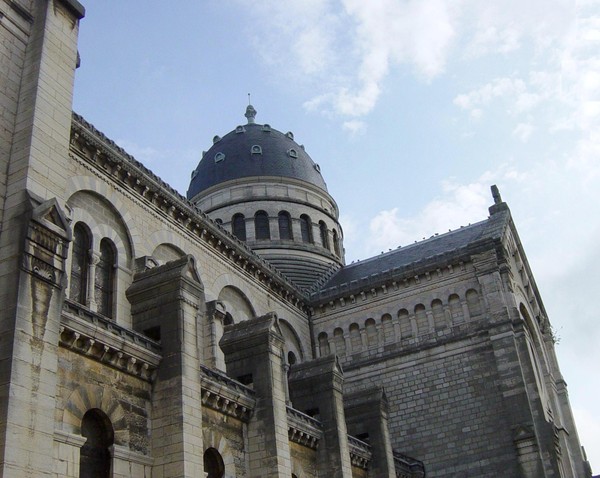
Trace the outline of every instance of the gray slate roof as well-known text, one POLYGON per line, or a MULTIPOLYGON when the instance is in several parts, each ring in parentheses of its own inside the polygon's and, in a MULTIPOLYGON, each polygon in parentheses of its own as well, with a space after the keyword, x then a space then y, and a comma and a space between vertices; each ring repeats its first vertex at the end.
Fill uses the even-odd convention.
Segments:
POLYGON ((486 220, 406 246, 391 251, 372 258, 345 266, 338 271, 321 287, 320 291, 310 295, 313 301, 329 300, 330 298, 384 282, 392 278, 405 277, 412 275, 419 270, 434 267, 436 263, 447 262, 464 254, 475 252, 480 249, 491 247, 492 242, 501 238, 511 216, 507 208, 495 213, 486 220))
POLYGON ((237 128, 243 128, 243 132, 232 131, 216 142, 204 155, 194 173, 187 194, 187 198, 191 199, 197 194, 213 186, 227 181, 241 178, 263 176, 274 176, 297 179, 313 184, 323 190, 327 191, 327 186, 317 166, 301 146, 285 134, 272 128, 265 129, 263 125, 252 123, 237 128), (251 154, 251 147, 258 144, 262 149, 262 154, 251 154), (222 153, 226 156, 219 162, 215 162, 215 157, 217 153, 222 153), (289 150, 295 150, 297 158, 290 157, 289 150))

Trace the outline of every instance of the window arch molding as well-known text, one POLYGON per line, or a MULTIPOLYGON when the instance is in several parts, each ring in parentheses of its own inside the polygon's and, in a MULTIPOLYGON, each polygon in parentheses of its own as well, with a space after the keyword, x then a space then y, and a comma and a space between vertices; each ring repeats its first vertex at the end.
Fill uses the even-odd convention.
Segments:
POLYGON ((76 176, 69 179, 66 189, 68 197, 67 205, 71 210, 71 216, 73 224, 79 221, 85 222, 90 228, 94 237, 110 237, 119 251, 119 257, 137 257, 137 251, 145 249, 145 236, 137 229, 135 218, 130 210, 116 191, 105 183, 95 178, 87 176, 76 176), (101 202, 103 206, 110 210, 114 220, 122 228, 123 237, 111 227, 106 224, 98 222, 86 208, 80 206, 78 199, 87 195, 101 202))

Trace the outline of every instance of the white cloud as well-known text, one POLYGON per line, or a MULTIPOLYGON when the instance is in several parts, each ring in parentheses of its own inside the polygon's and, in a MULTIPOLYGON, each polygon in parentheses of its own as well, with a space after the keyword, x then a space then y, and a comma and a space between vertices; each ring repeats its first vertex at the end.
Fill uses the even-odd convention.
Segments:
POLYGON ((532 133, 534 128, 531 124, 525 123, 519 123, 514 130, 512 134, 518 138, 523 142, 527 142, 532 133))
POLYGON ((363 134, 366 132, 367 126, 365 122, 358 120, 350 120, 343 123, 343 128, 348 131, 354 136, 363 134))
POLYGON ((464 185, 458 184, 451 180, 444 181, 441 185, 442 195, 429 203, 415 216, 408 218, 403 217, 399 207, 381 211, 369 221, 369 233, 364 252, 367 256, 398 247, 400 245, 406 245, 431 236, 436 233, 443 233, 467 224, 479 221, 487 216, 487 208, 491 203, 491 196, 488 180, 490 174, 486 174, 476 182, 464 185))

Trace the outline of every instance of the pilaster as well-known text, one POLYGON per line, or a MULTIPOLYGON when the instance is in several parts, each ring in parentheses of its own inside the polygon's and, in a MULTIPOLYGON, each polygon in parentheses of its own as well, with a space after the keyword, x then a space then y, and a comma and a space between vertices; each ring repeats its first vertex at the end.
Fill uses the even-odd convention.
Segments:
POLYGON ((201 324, 205 307, 203 287, 192 256, 185 257, 136 274, 132 285, 127 291, 127 296, 132 306, 132 320, 134 329, 141 332, 151 330, 159 337, 163 352, 163 358, 158 370, 154 386, 152 414, 152 450, 154 458, 154 471, 159 476, 197 477, 203 474, 203 464, 202 410, 200 379, 200 350, 202 343, 201 324))
POLYGON ((371 446, 372 456, 368 472, 369 478, 395 478, 396 474, 393 454, 388 427, 388 403, 383 389, 376 388, 350 394, 344 397, 345 414, 348 431, 352 436, 359 436, 371 446))
POLYGON ((282 359, 284 340, 274 312, 267 315, 225 327, 225 332, 220 343, 225 355, 227 374, 254 389, 257 401, 253 415, 248 423, 248 446, 249 478, 275 478, 291 476, 292 471, 289 444, 285 387, 283 382, 282 359))
POLYGON ((323 438, 318 450, 317 467, 323 475, 332 478, 352 478, 352 471, 343 399, 343 375, 337 357, 332 355, 296 365, 292 369, 290 376, 290 395, 295 408, 310 415, 315 415, 321 421, 323 428, 323 438))
POLYGON ((54 458, 54 421, 57 372, 57 353, 60 319, 66 284, 65 268, 70 231, 67 221, 55 200, 42 201, 31 199, 33 210, 25 216, 30 218, 26 225, 20 272, 14 275, 18 277, 17 294, 18 305, 14 318, 14 333, 10 337, 12 341, 11 357, 4 360, 2 373, 9 373, 10 383, 2 388, 1 444, 3 453, 0 465, 0 477, 35 476, 52 476, 52 467, 47 466, 54 458))

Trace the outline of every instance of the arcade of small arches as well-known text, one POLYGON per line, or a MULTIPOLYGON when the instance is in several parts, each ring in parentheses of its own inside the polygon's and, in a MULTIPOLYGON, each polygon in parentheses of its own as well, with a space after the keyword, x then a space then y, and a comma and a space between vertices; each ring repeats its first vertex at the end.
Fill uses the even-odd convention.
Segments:
POLYGON ((456 293, 450 295, 445 303, 438 298, 431 301, 429 308, 421 303, 415 305, 411 310, 405 308, 399 309, 394 318, 390 313, 383 313, 378 321, 373 318, 367 318, 361 326, 358 322, 353 322, 344 327, 335 327, 332 332, 322 331, 317 335, 319 356, 326 356, 332 353, 343 356, 361 352, 365 350, 420 337, 431 336, 437 332, 468 321, 480 315, 483 310, 478 292, 473 289, 468 289, 462 298, 456 293))
MULTIPOLYGON (((248 241, 248 236, 247 231, 248 223, 253 224, 254 236, 254 240, 270 240, 275 239, 289 241, 295 241, 307 244, 316 244, 321 246, 341 258, 341 251, 340 236, 335 228, 329 229, 324 221, 319 221, 317 225, 318 229, 318 243, 315 239, 313 230, 315 225, 308 214, 302 214, 297 220, 300 226, 300 237, 294 237, 293 227, 292 225, 294 220, 288 211, 280 211, 277 216, 277 237, 272 237, 271 230, 271 221, 276 219, 269 217, 267 212, 263 210, 258 210, 252 219, 246 218, 243 214, 239 213, 234 214, 231 219, 231 230, 232 234, 242 241, 248 241)), ((223 220, 219 218, 215 219, 218 224, 223 224, 223 220)))

